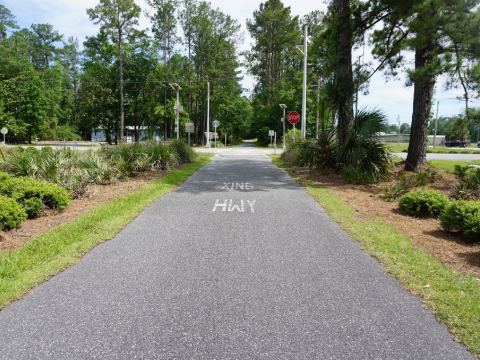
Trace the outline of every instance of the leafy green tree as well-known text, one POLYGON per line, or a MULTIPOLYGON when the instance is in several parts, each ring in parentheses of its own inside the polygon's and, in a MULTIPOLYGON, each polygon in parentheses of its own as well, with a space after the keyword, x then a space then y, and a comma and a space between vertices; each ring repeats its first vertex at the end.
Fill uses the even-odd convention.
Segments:
POLYGON ((15 18, 8 8, 7 9, 4 5, 0 4, 0 42, 7 37, 7 30, 17 28, 17 24, 15 18))
POLYGON ((468 140, 470 135, 469 133, 468 120, 463 117, 455 117, 448 125, 445 132, 446 138, 447 141, 454 140, 459 140, 464 141, 468 140))
POLYGON ((471 50, 460 45, 470 42, 471 31, 478 32, 479 27, 471 27, 472 22, 476 22, 475 8, 480 2, 476 0, 460 0, 456 1, 440 0, 412 0, 399 2, 391 0, 383 0, 379 2, 389 10, 384 17, 384 27, 375 31, 373 39, 375 45, 374 52, 375 56, 389 59, 384 64, 394 72, 399 67, 406 63, 403 54, 404 49, 415 52, 414 68, 409 70, 409 80, 414 86, 412 125, 411 135, 406 164, 406 170, 418 170, 426 165, 426 158, 427 128, 430 117, 434 88, 437 77, 453 68, 457 68, 456 63, 461 60, 462 54, 471 50))
POLYGON ((60 60, 65 69, 66 74, 68 81, 66 85, 69 95, 71 98, 71 116, 70 123, 78 128, 80 119, 79 108, 78 101, 79 103, 79 96, 80 80, 82 61, 81 57, 82 55, 79 46, 78 40, 72 37, 70 37, 61 49, 60 60))
POLYGON ((38 69, 47 69, 51 64, 52 60, 54 60, 58 54, 58 50, 55 44, 62 40, 62 36, 58 32, 54 30, 52 25, 48 24, 32 24, 31 29, 32 43, 31 54, 33 62, 38 69))
POLYGON ((124 142, 124 136, 125 119, 124 104, 124 44, 125 38, 131 35, 134 31, 134 26, 138 25, 138 21, 141 10, 139 6, 135 4, 134 0, 100 0, 99 4, 94 8, 88 9, 87 12, 91 20, 96 24, 100 24, 101 30, 110 35, 117 46, 117 51, 116 55, 119 66, 119 89, 120 99, 119 103, 120 109, 120 118, 117 136, 118 142, 124 142))
MULTIPOLYGON (((175 43, 177 42, 176 29, 177 26, 176 11, 178 4, 178 0, 148 0, 148 4, 152 7, 154 11, 150 17, 152 24, 152 28, 155 38, 159 43, 160 49, 163 55, 163 61, 166 66, 164 75, 165 75, 163 87, 164 93, 164 108, 167 104, 168 84, 170 76, 169 75, 169 61, 173 51, 175 43)), ((164 111, 164 122, 166 137, 168 134, 168 124, 166 114, 164 111)))
POLYGON ((257 81, 254 91, 252 103, 256 118, 253 131, 259 142, 268 143, 268 129, 280 131, 282 125, 280 121, 281 114, 280 103, 285 103, 290 110, 298 109, 302 83, 300 70, 301 54, 295 49, 301 42, 301 31, 298 16, 291 16, 291 9, 284 6, 280 0, 267 0, 253 13, 253 19, 247 21, 247 27, 254 41, 253 47, 247 55, 250 73, 255 77, 257 81))

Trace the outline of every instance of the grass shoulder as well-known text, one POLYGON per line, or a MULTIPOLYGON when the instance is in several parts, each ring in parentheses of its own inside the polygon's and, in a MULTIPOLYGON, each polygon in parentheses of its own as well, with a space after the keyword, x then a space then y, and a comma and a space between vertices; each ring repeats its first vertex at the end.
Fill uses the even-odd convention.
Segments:
POLYGON ((446 324, 451 332, 474 354, 480 355, 480 281, 472 276, 459 273, 443 263, 419 246, 415 245, 409 237, 391 225, 379 218, 375 220, 367 219, 360 217, 353 207, 345 202, 328 186, 311 179, 307 176, 291 172, 289 167, 277 156, 273 156, 272 160, 274 164, 287 170, 326 211, 330 216, 334 220, 348 232, 356 241, 360 242, 365 250, 380 261, 389 273, 396 277, 408 291, 421 297, 424 303, 436 316, 440 320, 446 324))
POLYGON ((174 190, 190 176, 210 161, 211 154, 199 154, 193 162, 180 168, 172 170, 164 177, 155 180, 126 195, 121 196, 104 204, 98 206, 68 223, 59 226, 33 239, 17 250, 0 253, 0 310, 11 302, 25 295, 28 291, 48 278, 78 262, 80 258, 98 244, 111 239, 125 226, 156 199, 174 190))
MULTIPOLYGON (((427 146, 427 153, 450 154, 480 154, 480 150, 465 148, 458 148, 442 146, 437 146, 435 147, 431 146, 427 146)), ((406 153, 408 148, 408 144, 398 143, 388 143, 386 145, 389 150, 394 153, 406 153)))
POLYGON ((450 173, 453 173, 456 165, 464 166, 475 165, 480 165, 480 160, 469 161, 459 160, 431 160, 428 162, 432 167, 446 171, 450 173))

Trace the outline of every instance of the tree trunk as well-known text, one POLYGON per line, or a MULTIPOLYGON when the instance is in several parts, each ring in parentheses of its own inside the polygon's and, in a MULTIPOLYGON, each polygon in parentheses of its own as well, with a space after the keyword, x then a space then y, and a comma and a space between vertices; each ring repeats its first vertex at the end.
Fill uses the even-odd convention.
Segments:
MULTIPOLYGON (((432 103, 433 94, 435 83, 435 76, 427 73, 420 79, 416 79, 414 86, 413 110, 412 119, 410 139, 405 167, 406 171, 416 171, 427 166, 426 154, 427 140, 428 140, 427 133, 428 124, 432 103)), ((432 62, 433 56, 431 47, 426 47, 422 48, 417 48, 415 52, 415 70, 420 70, 432 62)))
POLYGON ((123 37, 122 31, 120 28, 118 31, 118 38, 119 66, 120 88, 120 121, 117 138, 119 143, 123 143, 124 141, 124 102, 124 80, 123 57, 123 45, 122 41, 123 37))
POLYGON ((334 4, 337 14, 336 24, 337 42, 337 62, 335 72, 336 91, 338 116, 338 140, 341 147, 344 144, 348 135, 348 131, 353 121, 353 91, 354 87, 353 82, 352 57, 352 41, 351 12, 349 0, 334 0, 334 4))

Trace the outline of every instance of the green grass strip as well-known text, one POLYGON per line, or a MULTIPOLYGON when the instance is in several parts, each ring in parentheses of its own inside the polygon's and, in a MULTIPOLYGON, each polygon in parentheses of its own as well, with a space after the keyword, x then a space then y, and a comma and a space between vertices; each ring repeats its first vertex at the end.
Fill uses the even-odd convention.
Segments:
POLYGON ((0 310, 9 303, 23 296, 31 289, 48 278, 78 262, 84 254, 97 245, 112 238, 148 206, 161 196, 174 190, 191 175, 210 161, 211 155, 207 154, 199 154, 194 162, 182 168, 170 171, 165 177, 155 180, 128 194, 96 207, 69 223, 61 225, 33 239, 20 249, 0 254, 0 310))
POLYGON ((474 165, 480 165, 480 161, 472 160, 474 161, 456 160, 431 160, 427 162, 433 167, 444 170, 451 173, 454 173, 455 167, 455 165, 465 166, 474 165))
MULTIPOLYGON (((471 276, 458 273, 432 256, 424 249, 413 244, 409 237, 390 225, 380 220, 371 221, 359 219, 354 209, 346 203, 331 190, 317 182, 296 177, 296 179, 317 202, 321 204, 333 220, 337 222, 356 240, 360 242, 365 250, 380 261, 389 273, 396 277, 409 291, 420 296, 429 309, 435 314, 437 318, 445 323, 449 329, 472 353, 480 355, 480 281, 471 276)), ((279 157, 273 157, 273 161, 278 167, 288 168, 279 157)))

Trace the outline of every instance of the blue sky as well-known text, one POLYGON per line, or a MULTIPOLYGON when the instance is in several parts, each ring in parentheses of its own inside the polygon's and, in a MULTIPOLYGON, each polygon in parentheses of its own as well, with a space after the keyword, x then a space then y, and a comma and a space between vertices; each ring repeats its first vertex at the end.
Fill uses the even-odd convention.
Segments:
MULTIPOLYGON (((78 38, 81 43, 86 36, 96 34, 97 28, 90 22, 85 10, 96 5, 97 0, 0 0, 0 2, 9 8, 17 18, 19 25, 27 27, 34 23, 51 23, 66 38, 73 36, 78 38)), ((406 77, 404 73, 400 73, 399 79, 387 82, 382 74, 378 73, 371 80, 368 95, 360 98, 359 107, 379 108, 386 113, 391 123, 396 123, 396 119, 400 116, 400 121, 410 123, 411 119, 413 88, 404 86, 406 77)), ((242 50, 248 49, 251 42, 245 24, 247 18, 251 18, 254 10, 258 8, 261 0, 243 0, 239 1, 223 0, 212 0, 211 3, 238 20, 242 26, 243 34, 243 42, 240 46, 242 50)), ((445 91, 444 87, 445 79, 440 79, 436 91, 435 98, 440 100, 439 115, 444 116, 454 115, 463 112, 463 103, 455 98, 462 95, 458 90, 445 91)), ((313 10, 326 8, 325 1, 315 0, 284 0, 284 3, 292 8, 292 13, 301 16, 313 10)), ((243 81, 243 87, 252 88, 255 80, 246 74, 243 81)), ((141 22, 142 27, 150 27, 144 15, 141 22)), ((144 0, 136 0, 143 9, 147 9, 144 0)), ((478 100, 471 105, 480 107, 480 102, 478 100)))

